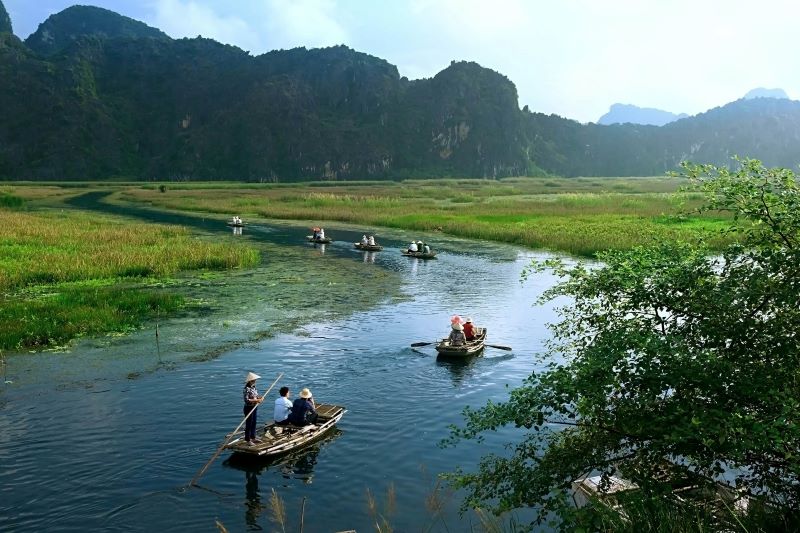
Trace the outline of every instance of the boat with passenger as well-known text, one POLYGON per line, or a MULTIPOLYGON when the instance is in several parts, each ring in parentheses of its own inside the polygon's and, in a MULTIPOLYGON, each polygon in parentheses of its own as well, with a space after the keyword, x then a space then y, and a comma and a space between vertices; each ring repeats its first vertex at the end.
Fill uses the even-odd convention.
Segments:
POLYGON ((244 432, 237 434, 235 439, 229 442, 225 447, 235 453, 246 456, 263 457, 270 457, 282 455, 302 448, 320 439, 333 430, 346 411, 345 407, 331 404, 320 404, 316 406, 317 419, 315 423, 303 426, 297 426, 290 424, 277 424, 273 421, 265 425, 262 430, 257 433, 260 442, 246 442, 244 438, 244 432))
POLYGON ((484 349, 487 332, 487 328, 475 328, 475 336, 473 340, 469 340, 460 345, 454 345, 450 342, 450 338, 445 338, 436 344, 435 348, 439 356, 443 357, 464 358, 478 354, 484 349))

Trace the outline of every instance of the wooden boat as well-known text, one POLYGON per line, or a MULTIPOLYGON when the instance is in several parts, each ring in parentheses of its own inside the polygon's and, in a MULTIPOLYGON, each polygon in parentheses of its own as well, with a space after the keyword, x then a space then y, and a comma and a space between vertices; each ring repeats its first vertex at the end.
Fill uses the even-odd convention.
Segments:
POLYGON ((318 238, 315 239, 313 235, 306 236, 308 241, 317 244, 328 244, 332 242, 332 240, 330 237, 318 238))
POLYGON ((406 250, 400 251, 404 256, 417 258, 422 259, 434 259, 436 256, 436 252, 425 253, 423 252, 410 252, 406 250))
POLYGON ((475 339, 461 346, 452 346, 449 342, 447 338, 443 339, 435 346, 439 356, 446 357, 468 357, 479 353, 483 350, 487 334, 487 328, 476 328, 476 335, 475 339))
POLYGON ((278 425, 273 422, 266 424, 261 432, 256 435, 263 442, 254 444, 246 443, 243 432, 237 433, 237 437, 224 447, 238 454, 261 457, 271 457, 285 454, 294 451, 320 439, 332 430, 346 412, 345 407, 329 404, 319 404, 316 409, 318 416, 317 423, 308 426, 278 425))
POLYGON ((383 246, 375 244, 376 245, 363 244, 359 242, 355 242, 357 243, 354 243, 354 247, 359 250, 366 251, 381 251, 383 248, 383 246))

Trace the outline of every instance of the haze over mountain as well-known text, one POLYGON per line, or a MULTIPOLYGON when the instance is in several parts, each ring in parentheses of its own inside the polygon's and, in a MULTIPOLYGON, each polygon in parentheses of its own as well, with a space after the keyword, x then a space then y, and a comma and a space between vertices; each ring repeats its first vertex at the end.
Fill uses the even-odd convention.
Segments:
POLYGON ((770 98, 743 99, 661 127, 630 124, 586 125, 560 117, 519 109, 516 86, 506 77, 472 62, 454 62, 431 79, 407 80, 387 61, 344 47, 280 50, 254 57, 237 48, 203 38, 173 40, 154 28, 99 8, 80 7, 51 16, 25 43, 7 31, 0 34, 0 163, 0 179, 233 179, 274 181, 452 176, 493 177, 530 174, 595 175, 654 175, 673 169, 685 159, 726 165, 734 154, 757 157, 770 165, 795 166, 800 159, 800 102, 770 98))
POLYGON ((605 125, 629 123, 636 124, 661 126, 679 119, 687 117, 685 113, 677 114, 653 108, 645 108, 630 104, 615 103, 610 106, 609 112, 600 117, 596 123, 605 125))
POLYGON ((751 90, 746 93, 744 97, 745 99, 760 98, 768 98, 789 99, 788 94, 784 90, 780 88, 770 89, 760 87, 751 90))

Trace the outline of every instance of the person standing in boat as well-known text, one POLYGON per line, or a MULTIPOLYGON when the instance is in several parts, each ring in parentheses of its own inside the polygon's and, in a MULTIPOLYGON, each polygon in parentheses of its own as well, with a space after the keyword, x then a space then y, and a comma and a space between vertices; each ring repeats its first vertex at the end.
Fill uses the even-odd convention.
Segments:
POLYGON ((470 317, 467 317, 463 326, 463 331, 466 341, 471 341, 475 339, 475 332, 476 334, 475 328, 470 317))
POLYGON ((361 239, 361 245, 367 245, 369 241, 368 242, 368 237, 364 234, 361 239))
POLYGON ((458 322, 452 322, 452 329, 448 338, 449 344, 452 346, 463 346, 466 342, 466 338, 464 332, 464 327, 458 322))
POLYGON ((288 419, 290 423, 296 426, 303 426, 312 424, 317 421, 317 415, 314 402, 311 391, 307 388, 303 388, 299 394, 299 398, 293 401, 291 412, 288 419))
POLYGON ((373 246, 375 246, 375 239, 373 235, 370 235, 368 239, 368 245, 373 246))
POLYGON ((284 386, 279 390, 279 397, 275 400, 274 415, 274 420, 276 424, 283 425, 288 424, 289 422, 288 418, 292 408, 292 401, 289 399, 290 391, 288 387, 284 386))
POLYGON ((243 413, 246 416, 250 414, 246 421, 245 428, 245 441, 249 443, 260 443, 261 441, 256 438, 257 414, 257 406, 263 401, 263 397, 259 397, 256 387, 256 380, 261 377, 253 372, 249 372, 246 377, 243 393, 244 404, 243 413))

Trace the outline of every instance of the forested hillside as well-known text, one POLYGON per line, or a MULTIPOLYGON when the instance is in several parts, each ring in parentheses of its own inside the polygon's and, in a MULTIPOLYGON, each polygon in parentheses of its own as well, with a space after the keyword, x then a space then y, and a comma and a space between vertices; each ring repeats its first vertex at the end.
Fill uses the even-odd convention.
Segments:
POLYGON ((173 40, 155 28, 100 8, 74 7, 49 17, 24 43, 13 35, 0 2, 0 51, 0 108, 0 179, 70 180, 97 179, 224 179, 274 181, 454 176, 493 177, 530 174, 593 175, 649 175, 671 170, 685 158, 725 165, 733 154, 760 158, 770 165, 795 166, 800 160, 800 102, 763 98, 740 101, 660 127, 620 124, 601 126, 520 110, 515 85, 503 75, 470 62, 455 62, 430 79, 408 80, 384 60, 345 47, 281 50, 255 57, 240 49, 203 38, 173 40))

